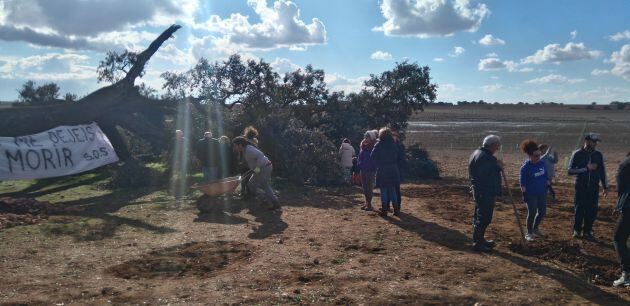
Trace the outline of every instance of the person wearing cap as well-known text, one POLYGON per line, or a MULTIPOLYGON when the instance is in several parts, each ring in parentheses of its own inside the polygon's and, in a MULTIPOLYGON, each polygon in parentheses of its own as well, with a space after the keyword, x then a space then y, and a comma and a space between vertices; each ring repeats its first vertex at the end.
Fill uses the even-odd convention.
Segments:
POLYGON ((492 220, 495 202, 495 198, 501 195, 501 172, 503 168, 503 162, 497 159, 494 155, 499 151, 501 146, 499 137, 495 135, 489 135, 483 139, 482 147, 473 152, 469 160, 469 177, 475 203, 475 207, 473 217, 473 250, 481 252, 489 252, 495 245, 494 241, 485 239, 485 232, 492 220))
POLYGON ((594 239, 593 232, 593 225, 597 215, 598 207, 599 187, 600 181, 603 188, 603 194, 606 198, 608 194, 608 188, 604 160, 602 153, 596 150, 596 146, 601 140, 600 134, 590 133, 585 136, 583 147, 573 152, 569 165, 568 174, 576 177, 575 186, 574 209, 574 214, 573 237, 578 238, 583 237, 587 239, 594 239))
POLYGON ((620 165, 617 172, 617 187, 618 197, 616 209, 620 214, 614 236, 614 245, 621 265, 622 273, 621 278, 613 282, 614 287, 623 286, 630 286, 630 253, 627 246, 627 241, 630 236, 630 153, 628 153, 625 160, 620 165))

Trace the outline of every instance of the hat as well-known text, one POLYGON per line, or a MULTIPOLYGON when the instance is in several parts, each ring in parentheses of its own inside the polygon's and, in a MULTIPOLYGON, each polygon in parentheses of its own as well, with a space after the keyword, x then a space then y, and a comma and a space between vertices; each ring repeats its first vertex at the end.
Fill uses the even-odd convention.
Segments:
POLYGON ((589 133, 585 136, 585 140, 589 140, 597 142, 600 142, 601 140, 601 136, 597 133, 589 133))

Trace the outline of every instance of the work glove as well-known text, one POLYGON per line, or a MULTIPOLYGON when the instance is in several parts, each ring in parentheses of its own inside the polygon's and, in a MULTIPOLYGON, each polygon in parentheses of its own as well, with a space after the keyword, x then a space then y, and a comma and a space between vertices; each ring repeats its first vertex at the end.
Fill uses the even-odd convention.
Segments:
POLYGON ((261 167, 258 167, 254 168, 254 173, 259 174, 261 171, 261 167))

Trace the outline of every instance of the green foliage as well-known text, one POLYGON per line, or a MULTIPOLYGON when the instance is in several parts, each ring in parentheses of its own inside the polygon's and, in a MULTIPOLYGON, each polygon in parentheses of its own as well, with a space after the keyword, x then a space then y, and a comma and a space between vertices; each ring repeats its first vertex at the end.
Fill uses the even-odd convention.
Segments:
MULTIPOLYGON (((97 68, 98 78, 98 82, 104 82, 115 83, 124 77, 137 60, 138 53, 126 50, 121 53, 114 51, 108 51, 104 60, 100 61, 97 68)), ((141 78, 144 74, 144 70, 140 75, 141 78)))
POLYGON ((244 60, 238 55, 234 55, 225 61, 212 63, 204 59, 199 60, 195 67, 185 72, 163 72, 165 94, 164 98, 172 100, 191 101, 200 112, 192 112, 192 135, 201 135, 202 131, 209 129, 216 135, 238 136, 245 126, 254 125, 260 132, 260 147, 273 160, 275 173, 298 183, 331 184, 338 182, 341 175, 338 163, 336 144, 341 138, 348 137, 356 144, 362 137, 365 130, 389 126, 404 132, 409 116, 435 100, 437 85, 430 83, 429 68, 406 62, 398 63, 393 69, 371 77, 364 85, 364 89, 358 93, 329 92, 325 80, 325 73, 311 66, 288 73, 281 77, 264 61, 244 60))
POLYGON ((20 89, 18 89, 19 96, 18 100, 21 102, 34 105, 37 104, 44 104, 54 102, 56 102, 59 95, 59 86, 55 83, 47 83, 38 87, 35 82, 30 80, 25 82, 20 89))
POLYGON ((419 145, 414 145, 406 149, 408 150, 406 151, 407 167, 407 176, 411 178, 420 179, 434 179, 439 178, 439 170, 435 162, 431 160, 428 151, 419 145))
POLYGON ((157 186, 164 184, 168 181, 168 175, 166 171, 160 167, 156 167, 153 163, 150 168, 137 162, 130 161, 123 164, 112 171, 111 180, 108 185, 111 189, 136 187, 157 186))

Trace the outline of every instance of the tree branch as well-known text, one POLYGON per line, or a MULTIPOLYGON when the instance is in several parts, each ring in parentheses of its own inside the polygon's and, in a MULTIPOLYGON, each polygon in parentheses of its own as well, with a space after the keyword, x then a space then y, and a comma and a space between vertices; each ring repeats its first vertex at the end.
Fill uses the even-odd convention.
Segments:
POLYGON ((172 25, 167 29, 157 38, 150 44, 148 48, 138 55, 136 61, 127 74, 120 82, 125 83, 132 86, 135 80, 142 72, 146 63, 167 39, 168 39, 182 26, 178 25, 172 25))

